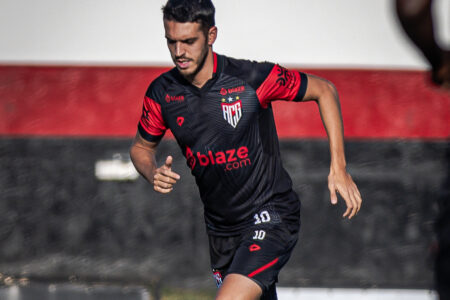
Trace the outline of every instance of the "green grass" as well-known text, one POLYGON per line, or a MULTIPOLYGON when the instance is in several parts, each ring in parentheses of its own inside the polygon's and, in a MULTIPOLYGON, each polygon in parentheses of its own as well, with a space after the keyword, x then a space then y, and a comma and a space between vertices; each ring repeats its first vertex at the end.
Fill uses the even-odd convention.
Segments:
POLYGON ((189 290, 183 290, 167 289, 163 289, 162 291, 161 300, 210 300, 214 299, 216 291, 214 290, 195 290, 197 291, 189 290))

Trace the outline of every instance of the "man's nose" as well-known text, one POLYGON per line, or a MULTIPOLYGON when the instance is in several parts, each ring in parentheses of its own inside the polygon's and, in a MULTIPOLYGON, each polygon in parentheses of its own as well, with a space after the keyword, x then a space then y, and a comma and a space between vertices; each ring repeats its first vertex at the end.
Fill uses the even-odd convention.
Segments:
POLYGON ((181 44, 183 43, 177 42, 175 46, 175 55, 178 57, 183 56, 185 52, 184 46, 181 44))

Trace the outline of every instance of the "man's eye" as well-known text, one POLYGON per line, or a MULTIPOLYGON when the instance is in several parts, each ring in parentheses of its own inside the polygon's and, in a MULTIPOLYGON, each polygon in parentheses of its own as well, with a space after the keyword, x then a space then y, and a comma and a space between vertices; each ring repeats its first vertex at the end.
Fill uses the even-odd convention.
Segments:
POLYGON ((189 45, 192 45, 195 41, 195 39, 188 39, 190 40, 186 40, 185 43, 189 45))

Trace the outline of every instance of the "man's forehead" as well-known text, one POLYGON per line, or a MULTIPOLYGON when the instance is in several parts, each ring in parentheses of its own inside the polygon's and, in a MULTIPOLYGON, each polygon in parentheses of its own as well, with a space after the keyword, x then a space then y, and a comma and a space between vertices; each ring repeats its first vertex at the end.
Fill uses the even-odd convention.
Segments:
POLYGON ((179 22, 172 20, 164 20, 164 24, 166 35, 166 37, 180 38, 180 39, 184 38, 188 38, 193 35, 197 35, 200 32, 202 32, 202 28, 201 23, 197 22, 179 22))

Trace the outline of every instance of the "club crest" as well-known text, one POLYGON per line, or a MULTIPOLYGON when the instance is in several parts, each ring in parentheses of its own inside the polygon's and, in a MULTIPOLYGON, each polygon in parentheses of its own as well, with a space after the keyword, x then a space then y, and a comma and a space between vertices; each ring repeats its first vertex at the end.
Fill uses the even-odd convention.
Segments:
POLYGON ((217 270, 213 270, 213 276, 216 281, 217 287, 220 288, 223 282, 223 280, 221 272, 217 270))
POLYGON ((222 99, 222 103, 221 103, 223 114, 224 119, 235 129, 242 116, 242 103, 240 99, 236 101, 232 102, 232 97, 229 97, 227 103, 225 99, 222 99))

